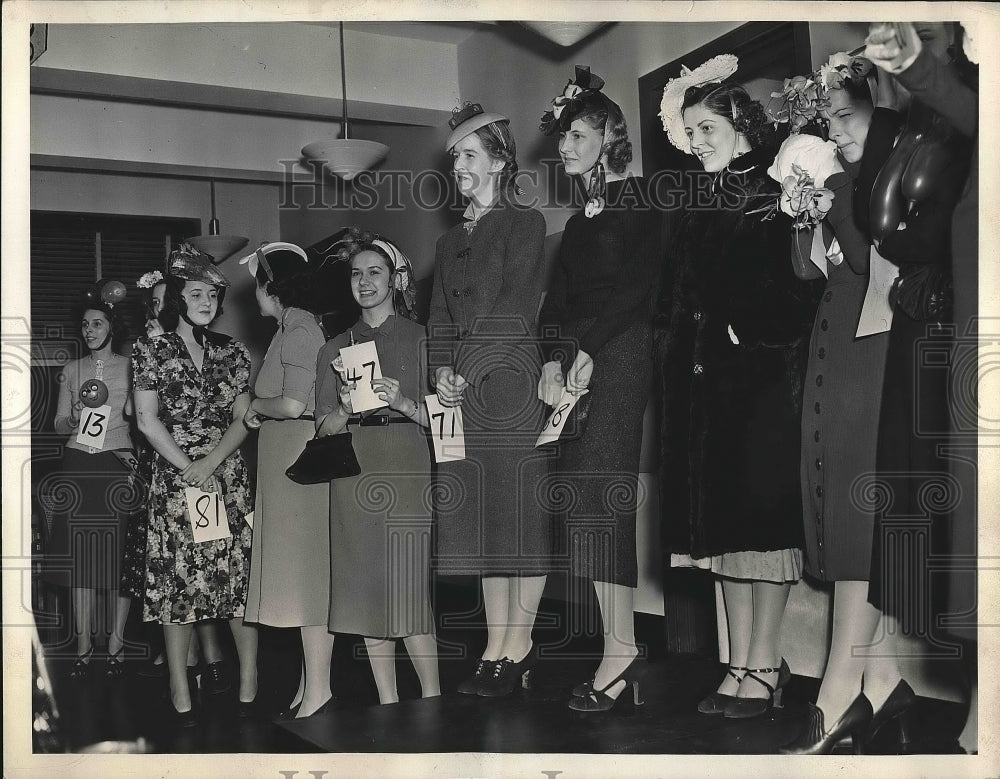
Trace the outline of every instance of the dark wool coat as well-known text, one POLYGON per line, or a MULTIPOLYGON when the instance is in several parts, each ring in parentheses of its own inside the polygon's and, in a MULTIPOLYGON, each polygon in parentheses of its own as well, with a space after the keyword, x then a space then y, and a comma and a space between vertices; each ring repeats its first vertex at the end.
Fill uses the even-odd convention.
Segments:
POLYGON ((657 315, 659 375, 662 382, 661 505, 666 553, 686 553, 698 558, 728 552, 794 548, 802 545, 802 509, 799 474, 801 385, 805 348, 815 310, 816 288, 796 279, 790 261, 791 224, 782 215, 763 221, 761 215, 745 213, 776 202, 778 189, 765 172, 772 158, 754 151, 737 159, 715 184, 715 195, 707 208, 704 201, 691 205, 681 217, 667 261, 657 315))

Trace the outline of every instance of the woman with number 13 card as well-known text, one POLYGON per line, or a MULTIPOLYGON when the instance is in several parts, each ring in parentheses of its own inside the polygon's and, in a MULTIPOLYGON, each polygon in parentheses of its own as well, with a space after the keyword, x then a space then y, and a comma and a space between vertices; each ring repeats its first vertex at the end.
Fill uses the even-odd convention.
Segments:
POLYGON ((131 599, 119 592, 120 564, 124 550, 127 517, 135 510, 126 506, 127 501, 109 500, 113 495, 133 497, 128 487, 130 464, 135 462, 126 414, 131 412, 128 359, 122 355, 127 330, 114 305, 126 297, 124 285, 110 280, 88 291, 81 304, 81 333, 89 354, 66 365, 60 375, 58 403, 54 426, 56 432, 68 436, 60 472, 47 490, 57 503, 47 555, 49 561, 44 576, 47 580, 71 587, 78 655, 69 673, 74 679, 88 675, 93 652, 92 619, 96 589, 104 590, 115 603, 115 622, 108 642, 107 677, 120 677, 123 671, 123 633, 131 599), (61 497, 78 494, 75 505, 65 505, 61 497))
POLYGON ((257 691, 256 659, 257 629, 244 624, 252 532, 245 519, 252 508, 248 471, 238 448, 248 434, 243 419, 249 404, 250 359, 245 345, 206 329, 219 316, 228 281, 212 264, 208 257, 186 244, 171 254, 159 320, 165 331, 159 337, 138 339, 132 354, 137 425, 156 453, 150 492, 143 619, 162 623, 169 671, 171 700, 180 726, 194 726, 197 721, 185 666, 194 623, 211 619, 229 619, 240 661, 239 708, 241 716, 248 716, 257 691), (221 494, 222 501, 192 512, 188 503, 188 487, 221 494), (196 539, 195 534, 212 525, 214 539, 196 539))
POLYGON ((398 702, 395 667, 395 639, 402 638, 420 681, 423 698, 440 694, 433 618, 430 602, 429 562, 432 516, 426 501, 430 485, 430 456, 423 429, 428 426, 428 412, 422 400, 429 390, 421 356, 426 330, 414 320, 413 272, 409 262, 395 244, 384 238, 352 229, 336 248, 339 257, 349 262, 351 291, 362 312, 359 320, 348 330, 331 339, 319 352, 316 379, 316 419, 319 437, 350 431, 361 474, 331 481, 330 518, 331 565, 329 631, 363 636, 381 704, 398 702), (350 344, 374 341, 383 375, 371 382, 376 396, 388 406, 363 417, 355 413, 351 401, 351 381, 339 352, 350 344))

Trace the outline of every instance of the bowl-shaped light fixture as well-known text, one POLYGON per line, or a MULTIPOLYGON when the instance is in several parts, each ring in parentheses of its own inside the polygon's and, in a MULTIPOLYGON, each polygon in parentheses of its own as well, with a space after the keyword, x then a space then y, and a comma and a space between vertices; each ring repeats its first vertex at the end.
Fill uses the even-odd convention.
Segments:
POLYGON ((372 168, 387 156, 389 149, 387 145, 371 140, 345 138, 314 142, 302 148, 301 153, 308 160, 322 165, 326 171, 347 181, 351 181, 361 171, 372 168))
POLYGON ((520 24, 553 42, 564 47, 573 46, 601 27, 605 26, 608 22, 579 22, 557 21, 521 21, 520 24))
POLYGON ((302 148, 301 153, 308 161, 322 164, 324 171, 350 182, 357 174, 376 165, 386 157, 390 148, 384 144, 374 141, 350 138, 347 108, 346 75, 346 60, 344 40, 344 23, 339 22, 341 80, 342 84, 342 110, 341 125, 343 129, 344 138, 314 142, 302 148))
POLYGON ((210 182, 212 215, 209 225, 209 234, 192 237, 187 241, 198 250, 210 256, 214 264, 220 263, 248 244, 249 238, 233 235, 220 235, 220 225, 216 215, 215 185, 214 180, 210 182))

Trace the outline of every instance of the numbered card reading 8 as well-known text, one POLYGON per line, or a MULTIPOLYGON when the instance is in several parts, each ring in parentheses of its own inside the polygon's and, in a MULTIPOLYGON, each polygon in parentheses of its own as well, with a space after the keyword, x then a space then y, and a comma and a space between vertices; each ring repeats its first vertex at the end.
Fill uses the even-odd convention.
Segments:
POLYGON ((231 536, 228 518, 223 497, 220 491, 206 492, 196 487, 186 487, 185 492, 188 514, 195 543, 199 543, 227 538, 231 536))
POLYGON ((353 411, 359 413, 384 407, 388 404, 376 395, 372 386, 371 380, 382 377, 376 346, 374 342, 366 342, 344 347, 339 351, 348 382, 355 384, 350 394, 353 411))
POLYGON ((104 405, 96 408, 84 408, 81 414, 78 432, 76 439, 78 443, 99 451, 103 449, 108 423, 111 413, 111 405, 104 405))
POLYGON ((556 405, 547 420, 536 442, 535 447, 541 446, 558 440, 574 407, 586 391, 578 395, 571 394, 564 388, 556 405))
POLYGON ((448 408, 441 405, 436 395, 427 395, 425 399, 430 421, 430 432, 434 449, 435 461, 438 463, 464 460, 466 456, 461 407, 448 408))

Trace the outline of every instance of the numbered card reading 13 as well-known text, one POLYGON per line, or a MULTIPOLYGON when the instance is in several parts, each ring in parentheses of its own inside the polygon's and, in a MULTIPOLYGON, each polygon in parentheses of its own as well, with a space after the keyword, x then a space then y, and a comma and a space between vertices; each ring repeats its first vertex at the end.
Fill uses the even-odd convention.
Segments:
POLYGON ((341 348, 340 353, 348 383, 355 384, 350 394, 353 411, 359 413, 384 407, 388 404, 375 394, 371 383, 373 379, 382 378, 379 359, 374 342, 366 342, 341 348))
POLYGON ((108 422, 111 414, 111 405, 103 405, 96 408, 84 408, 81 413, 79 428, 76 439, 78 443, 96 450, 103 450, 104 443, 107 431, 108 422))
POLYGON ((186 487, 185 492, 186 502, 194 540, 195 544, 228 538, 231 534, 226 509, 221 491, 206 492, 196 487, 186 487))

